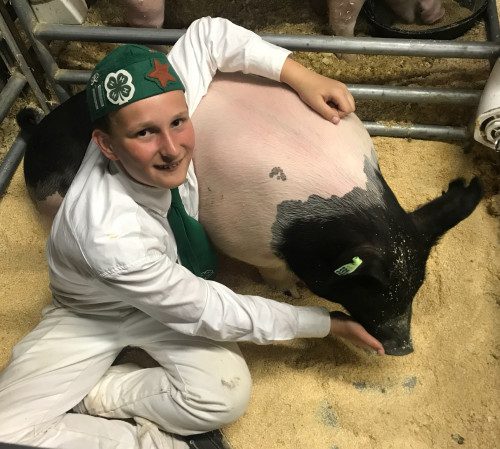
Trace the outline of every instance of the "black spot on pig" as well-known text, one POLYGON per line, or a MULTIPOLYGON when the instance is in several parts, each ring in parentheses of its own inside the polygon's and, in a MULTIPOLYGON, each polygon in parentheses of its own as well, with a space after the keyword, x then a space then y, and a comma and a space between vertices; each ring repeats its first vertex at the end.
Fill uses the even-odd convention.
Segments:
POLYGON ((279 167, 273 167, 273 168, 269 174, 270 179, 271 178, 276 177, 277 181, 278 180, 286 181, 286 176, 283 170, 279 167))
POLYGON ((467 188, 462 180, 454 180, 443 195, 411 213, 404 211, 382 176, 374 160, 365 159, 365 169, 367 184, 365 189, 357 187, 342 197, 323 198, 316 195, 311 196, 305 201, 285 201, 278 205, 276 220, 272 228, 272 246, 277 256, 285 260, 289 267, 315 294, 343 305, 351 315, 384 345, 386 353, 396 355, 408 354, 413 350, 410 332, 412 302, 425 277, 425 266, 430 251, 441 235, 471 213, 479 202, 482 192, 479 182, 475 177, 467 188), (355 257, 363 262, 349 274, 339 275, 336 270, 352 262, 355 257))

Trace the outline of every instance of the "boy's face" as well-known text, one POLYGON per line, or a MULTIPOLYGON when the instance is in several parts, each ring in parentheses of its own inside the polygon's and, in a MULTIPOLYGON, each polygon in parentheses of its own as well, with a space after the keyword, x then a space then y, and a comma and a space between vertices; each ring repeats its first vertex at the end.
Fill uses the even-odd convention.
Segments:
POLYGON ((179 186, 185 181, 189 164, 192 158, 195 143, 194 130, 189 115, 183 92, 176 90, 137 101, 118 110, 110 115, 110 130, 109 134, 97 129, 93 131, 93 136, 105 156, 112 160, 118 161, 126 172, 134 179, 142 184, 169 189, 179 186))

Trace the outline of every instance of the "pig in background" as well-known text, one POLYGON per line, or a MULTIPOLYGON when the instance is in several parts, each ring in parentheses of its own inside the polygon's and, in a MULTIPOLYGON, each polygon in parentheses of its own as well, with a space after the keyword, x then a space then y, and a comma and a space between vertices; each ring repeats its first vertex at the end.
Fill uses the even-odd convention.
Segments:
MULTIPOLYGON (((284 86, 254 77, 239 75, 217 76, 193 117, 197 140, 194 162, 199 181, 200 219, 217 248, 223 253, 257 267, 267 281, 282 289, 294 290, 294 283, 298 278, 315 294, 340 304, 373 335, 381 341, 387 354, 402 355, 413 351, 410 333, 412 300, 425 278, 425 266, 430 251, 441 235, 470 214, 481 199, 481 187, 476 177, 467 188, 462 180, 454 180, 443 195, 409 214, 403 210, 380 172, 371 139, 360 120, 353 113, 338 125, 331 124, 312 111, 293 93, 284 86)), ((20 113, 20 126, 33 131, 25 156, 25 179, 31 196, 45 213, 55 213, 83 158, 91 132, 84 94, 80 93, 53 111, 37 126, 30 110, 20 113)))
MULTIPOLYGON (((334 35, 349 37, 354 36, 354 30, 358 16, 366 0, 310 0, 311 6, 318 14, 323 15, 328 14, 328 18, 330 30, 334 35)), ((434 23, 443 17, 445 11, 440 0, 384 0, 393 13, 401 19, 409 23, 413 23, 420 21, 425 24, 430 24, 434 23)))
MULTIPOLYGON (((121 17, 126 24, 131 27, 146 28, 162 28, 164 23, 165 15, 165 0, 118 0, 119 11, 114 9, 115 16, 121 17)), ((100 0, 86 0, 87 5, 92 9, 100 0)))
POLYGON ((129 26, 133 27, 156 28, 162 28, 165 16, 165 0, 122 0, 121 4, 123 8, 124 19, 129 26))
MULTIPOLYGON (((311 7, 319 14, 323 16, 328 16, 330 30, 334 35, 352 37, 358 16, 366 0, 310 0, 311 7)), ((165 20, 165 0, 123 0, 120 2, 125 23, 132 27, 161 28, 165 20)), ((408 23, 422 22, 424 24, 432 24, 441 19, 445 13, 441 0, 385 0, 386 4, 395 15, 408 23)), ((219 10, 203 12, 204 15, 220 15, 219 10)), ((175 8, 175 4, 170 1, 170 7, 175 8)))

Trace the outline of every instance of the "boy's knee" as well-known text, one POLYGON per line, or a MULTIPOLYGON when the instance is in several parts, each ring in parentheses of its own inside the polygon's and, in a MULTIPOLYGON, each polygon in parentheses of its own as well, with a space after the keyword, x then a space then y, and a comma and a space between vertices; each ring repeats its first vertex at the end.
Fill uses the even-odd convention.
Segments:
POLYGON ((221 402, 225 411, 222 413, 220 418, 221 422, 217 428, 231 423, 235 421, 243 415, 247 408, 250 400, 252 382, 249 371, 245 373, 238 373, 237 375, 229 376, 226 378, 221 378, 221 402))
POLYGON ((250 374, 245 365, 245 370, 241 370, 225 376, 215 377, 210 385, 205 385, 202 390, 198 388, 189 392, 186 398, 186 403, 191 407, 191 413, 196 417, 202 431, 208 431, 220 428, 232 423, 242 416, 247 409, 250 399, 252 382, 250 374))

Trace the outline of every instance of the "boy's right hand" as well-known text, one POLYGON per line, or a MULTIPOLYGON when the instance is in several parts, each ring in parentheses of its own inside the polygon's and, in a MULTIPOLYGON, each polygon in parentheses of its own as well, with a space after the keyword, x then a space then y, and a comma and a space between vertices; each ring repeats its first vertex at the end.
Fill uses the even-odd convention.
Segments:
POLYGON ((330 335, 344 338, 358 346, 367 349, 371 349, 377 352, 378 355, 384 355, 385 353, 383 346, 378 340, 368 333, 362 325, 352 319, 347 315, 341 312, 331 312, 330 315, 331 320, 330 335))
POLYGON ((285 62, 282 69, 280 80, 286 83, 295 90, 304 103, 305 103, 327 120, 335 124, 339 123, 340 119, 355 111, 355 103, 352 95, 349 91, 344 83, 326 77, 306 68, 289 57, 285 62))

